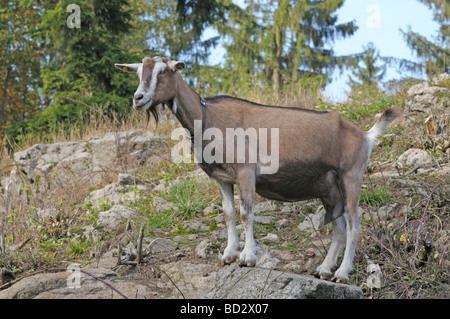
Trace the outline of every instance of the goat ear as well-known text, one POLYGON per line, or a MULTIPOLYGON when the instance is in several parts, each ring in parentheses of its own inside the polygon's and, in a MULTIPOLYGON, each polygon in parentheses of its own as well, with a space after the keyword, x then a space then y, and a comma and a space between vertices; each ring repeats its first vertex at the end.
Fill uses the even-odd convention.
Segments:
POLYGON ((170 69, 174 71, 181 70, 185 69, 186 68, 186 64, 184 62, 180 61, 168 61, 167 63, 170 69))
POLYGON ((120 69, 124 72, 127 72, 136 73, 138 69, 142 64, 142 63, 123 64, 116 64, 118 63, 114 64, 116 68, 120 69))

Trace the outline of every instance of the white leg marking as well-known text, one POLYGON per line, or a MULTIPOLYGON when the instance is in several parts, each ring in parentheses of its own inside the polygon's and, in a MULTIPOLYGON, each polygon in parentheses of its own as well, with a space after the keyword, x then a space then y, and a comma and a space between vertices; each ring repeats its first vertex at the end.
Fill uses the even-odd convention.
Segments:
POLYGON ((222 197, 222 204, 225 216, 227 230, 228 234, 228 238, 227 245, 224 251, 222 258, 222 265, 234 263, 238 256, 239 240, 236 227, 235 216, 234 197, 232 184, 225 183, 219 182, 220 189, 222 197))
POLYGON ((356 212, 351 221, 347 216, 347 228, 346 232, 347 238, 345 251, 343 260, 340 267, 336 271, 334 276, 338 282, 347 282, 349 274, 352 270, 353 266, 352 264, 360 233, 361 227, 359 222, 358 209, 356 207, 356 212))
POLYGON ((253 234, 253 227, 254 207, 254 203, 249 203, 244 201, 241 196, 240 213, 241 219, 244 227, 245 233, 245 245, 243 250, 240 255, 240 266, 254 267, 256 264, 256 255, 257 251, 256 244, 253 234))
POLYGON ((332 272, 331 274, 332 268, 336 267, 337 258, 345 245, 346 239, 346 223, 345 218, 346 217, 342 216, 332 222, 333 228, 333 235, 332 242, 325 259, 321 265, 317 267, 316 271, 322 279, 327 279, 331 278, 332 272))

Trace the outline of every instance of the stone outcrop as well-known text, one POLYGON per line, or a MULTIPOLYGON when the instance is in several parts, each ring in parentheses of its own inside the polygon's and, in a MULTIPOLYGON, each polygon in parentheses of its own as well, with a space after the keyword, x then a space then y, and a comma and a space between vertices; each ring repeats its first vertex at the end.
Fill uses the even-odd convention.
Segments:
POLYGON ((437 108, 446 108, 450 107, 450 98, 449 100, 450 93, 448 87, 444 86, 445 83, 450 81, 450 77, 446 72, 434 78, 430 81, 426 81, 412 86, 407 93, 408 95, 405 102, 405 110, 411 112, 417 111, 420 112, 430 113, 437 108))
POLYGON ((273 299, 358 299, 362 298, 362 290, 358 287, 334 283, 328 281, 317 279, 311 276, 298 275, 259 267, 251 268, 241 268, 234 264, 224 268, 217 273, 217 280, 214 288, 202 297, 209 299, 217 298, 224 299, 258 299, 262 298, 273 299))
MULTIPOLYGON (((49 192, 62 187, 69 188, 71 184, 74 188, 78 185, 88 186, 96 186, 97 184, 115 180, 118 174, 134 169, 152 161, 158 161, 160 153, 167 149, 167 143, 157 135, 150 132, 135 131, 133 132, 125 132, 109 133, 103 136, 91 138, 85 141, 56 143, 52 144, 37 144, 25 150, 14 154, 14 168, 10 177, 12 182, 11 193, 12 202, 17 199, 25 185, 37 192, 49 192)), ((3 179, 2 184, 8 183, 3 179)))

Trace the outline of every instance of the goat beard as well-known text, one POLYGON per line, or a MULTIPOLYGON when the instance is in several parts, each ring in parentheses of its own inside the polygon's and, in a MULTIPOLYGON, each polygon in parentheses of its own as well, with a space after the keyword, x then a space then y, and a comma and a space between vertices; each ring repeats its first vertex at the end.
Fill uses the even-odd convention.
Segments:
POLYGON ((146 110, 146 115, 147 121, 146 126, 147 128, 150 120, 150 118, 152 114, 155 120, 157 126, 159 119, 160 111, 158 107, 158 105, 154 105, 156 106, 151 106, 150 108, 146 110))

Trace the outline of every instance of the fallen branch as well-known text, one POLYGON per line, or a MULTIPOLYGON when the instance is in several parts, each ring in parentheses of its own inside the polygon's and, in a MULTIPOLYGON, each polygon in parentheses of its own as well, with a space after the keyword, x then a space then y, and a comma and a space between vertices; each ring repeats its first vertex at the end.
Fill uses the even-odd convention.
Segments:
POLYGON ((405 176, 415 173, 419 170, 418 169, 430 168, 433 167, 438 166, 438 163, 432 163, 428 164, 422 165, 417 166, 405 173, 405 176))

